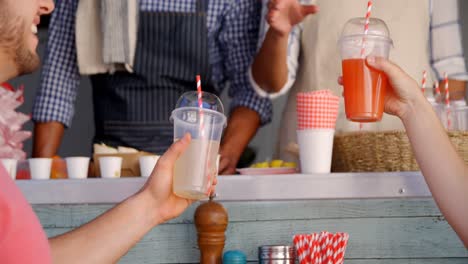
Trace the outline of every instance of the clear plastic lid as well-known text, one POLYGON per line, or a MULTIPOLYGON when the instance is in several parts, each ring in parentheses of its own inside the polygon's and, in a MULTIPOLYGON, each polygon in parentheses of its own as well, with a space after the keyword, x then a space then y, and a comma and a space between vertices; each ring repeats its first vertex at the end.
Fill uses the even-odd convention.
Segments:
MULTIPOLYGON (((211 110, 216 111, 223 114, 224 116, 224 108, 222 103, 219 97, 211 93, 206 92, 202 92, 202 104, 204 109, 208 109, 211 110)), ((191 91, 183 94, 179 99, 175 107, 175 109, 185 107, 199 107, 198 95, 197 91, 191 91)))
POLYGON ((390 33, 388 28, 386 24, 383 20, 376 18, 370 18, 369 22, 369 26, 368 33, 365 35, 365 28, 366 18, 352 18, 346 23, 343 29, 341 36, 341 41, 348 39, 348 38, 363 37, 364 35, 369 39, 380 40, 388 42, 392 45, 394 45, 390 37, 390 33))

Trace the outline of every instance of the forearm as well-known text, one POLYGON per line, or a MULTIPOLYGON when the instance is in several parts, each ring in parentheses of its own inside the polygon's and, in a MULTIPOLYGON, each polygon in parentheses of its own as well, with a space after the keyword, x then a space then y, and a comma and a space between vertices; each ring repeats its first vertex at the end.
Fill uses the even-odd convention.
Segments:
POLYGON ((255 135, 257 130, 260 126, 260 117, 258 113, 246 107, 236 107, 232 112, 229 119, 228 124, 223 137, 220 151, 221 155, 230 153, 229 154, 238 158, 239 158, 246 147, 250 141, 255 135))
POLYGON ((115 263, 152 228, 157 225, 159 221, 154 213, 154 207, 152 204, 152 200, 145 192, 140 192, 94 220, 72 231, 56 237, 49 239, 53 259, 53 263, 59 264, 64 263, 70 264, 77 263, 97 264, 104 263, 115 263))
POLYGON ((40 122, 35 124, 34 128, 33 151, 33 157, 52 157, 57 154, 63 136, 64 130, 64 124, 57 122, 50 122, 42 123, 40 122))
POLYGON ((428 103, 421 94, 410 107, 410 109, 402 119, 409 137, 412 144, 414 153, 423 174, 436 202, 450 224, 468 247, 468 202, 468 170, 462 159, 458 155, 455 149, 451 143, 445 131, 429 103, 428 103), (443 160, 440 159, 442 153, 443 160))
POLYGON ((288 38, 288 34, 279 34, 270 28, 267 33, 261 48, 252 65, 252 74, 255 81, 261 88, 268 92, 278 92, 284 87, 288 78, 287 58, 288 38))

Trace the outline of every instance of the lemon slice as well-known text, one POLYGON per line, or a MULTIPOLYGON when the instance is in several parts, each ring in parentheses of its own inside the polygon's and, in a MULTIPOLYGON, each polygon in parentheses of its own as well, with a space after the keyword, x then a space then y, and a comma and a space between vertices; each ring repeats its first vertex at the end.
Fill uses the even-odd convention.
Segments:
POLYGON ((283 162, 283 167, 292 168, 296 168, 297 166, 298 165, 294 162, 285 162, 284 164, 283 162))
POLYGON ((270 163, 270 167, 274 168, 278 168, 283 166, 283 161, 281 160, 272 160, 270 163))

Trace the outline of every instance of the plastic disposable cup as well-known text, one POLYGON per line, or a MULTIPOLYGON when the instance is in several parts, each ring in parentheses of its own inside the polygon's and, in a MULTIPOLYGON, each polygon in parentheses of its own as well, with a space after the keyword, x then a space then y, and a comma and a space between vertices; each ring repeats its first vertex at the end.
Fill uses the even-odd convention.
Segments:
POLYGON ((313 129, 309 130, 298 130, 297 134, 300 156, 301 172, 306 174, 323 173, 330 173, 331 169, 332 153, 333 147, 334 133, 335 131, 331 129, 313 129))
POLYGON ((16 179, 17 164, 17 160, 15 159, 1 159, 1 161, 6 170, 13 180, 16 179))
POLYGON ((445 104, 433 104, 433 108, 440 120, 445 129, 452 131, 468 131, 468 106, 457 106, 451 105, 448 109, 445 104))
POLYGON ((31 177, 32 180, 46 180, 50 179, 52 160, 51 158, 32 158, 28 159, 31 177))
POLYGON ((87 178, 88 174, 90 158, 88 157, 68 157, 65 159, 66 161, 68 176, 68 178, 73 179, 83 179, 87 178))
POLYGON ((468 129, 468 107, 464 106, 462 107, 455 107, 453 110, 453 114, 454 120, 453 125, 454 123, 454 130, 465 131, 467 131, 468 129))
POLYGON ((101 177, 104 178, 120 178, 121 175, 122 159, 121 157, 100 157, 99 160, 100 169, 101 177))
POLYGON ((161 156, 154 155, 150 155, 148 156, 141 156, 139 159, 140 168, 141 176, 144 177, 149 177, 151 174, 160 157, 161 156))
POLYGON ((183 137, 186 133, 190 133, 192 139, 187 149, 179 158, 175 164, 175 172, 173 186, 175 194, 181 197, 192 199, 200 199, 208 197, 211 189, 212 182, 217 174, 217 164, 220 142, 222 134, 226 121, 219 98, 214 95, 203 92, 203 104, 212 105, 211 109, 195 107, 188 104, 179 104, 183 101, 194 101, 190 98, 196 98, 196 93, 184 94, 178 102, 178 106, 183 106, 175 109, 172 113, 171 118, 174 123, 174 142, 183 137))
POLYGON ((389 35, 388 28, 382 20, 374 18, 370 19, 368 35, 364 33, 365 18, 353 18, 347 22, 343 30, 339 43, 341 52, 342 62, 343 79, 345 106, 346 115, 349 120, 359 122, 374 122, 382 120, 384 105, 384 101, 387 90, 387 78, 384 73, 368 66, 366 62, 366 57, 371 56, 388 58, 390 49, 393 45, 389 35))

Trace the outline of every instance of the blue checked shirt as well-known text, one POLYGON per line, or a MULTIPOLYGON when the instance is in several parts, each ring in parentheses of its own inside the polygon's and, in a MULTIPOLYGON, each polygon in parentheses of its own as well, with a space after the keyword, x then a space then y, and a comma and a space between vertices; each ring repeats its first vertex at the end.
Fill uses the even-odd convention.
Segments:
MULTIPOLYGON (((272 113, 272 104, 270 99, 259 97, 252 88, 247 74, 247 70, 255 55, 260 21, 261 2, 251 0, 210 0, 208 9, 207 20, 209 50, 210 62, 212 66, 212 80, 220 93, 228 81, 230 82, 229 95, 232 99, 230 108, 246 107, 255 111, 260 115, 262 124, 268 123, 271 119, 272 113)), ((37 122, 58 121, 69 127, 71 124, 74 113, 74 105, 80 80, 75 44, 75 15, 77 8, 78 0, 56 0, 56 9, 52 15, 49 30, 49 37, 40 85, 33 109, 33 120, 37 122)), ((140 11, 151 11, 196 12, 196 0, 140 0, 140 11)))

